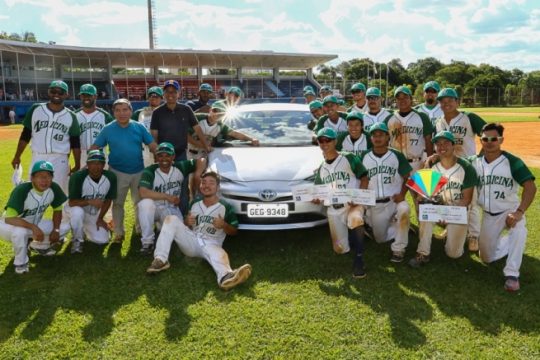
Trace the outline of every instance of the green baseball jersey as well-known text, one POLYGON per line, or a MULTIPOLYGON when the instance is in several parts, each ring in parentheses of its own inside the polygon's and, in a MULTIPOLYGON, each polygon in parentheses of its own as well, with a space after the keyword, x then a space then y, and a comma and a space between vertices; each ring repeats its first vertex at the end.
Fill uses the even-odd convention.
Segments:
POLYGON ((58 184, 53 181, 51 187, 42 192, 38 192, 33 186, 31 182, 26 182, 17 186, 12 192, 5 208, 6 209, 13 209, 17 212, 17 217, 21 218, 30 223, 37 225, 41 220, 47 208, 51 206, 55 209, 59 207, 68 199, 58 184))
MULTIPOLYGON (((69 182, 69 200, 90 199, 113 200, 116 198, 117 190, 117 179, 115 174, 108 170, 104 170, 102 176, 97 181, 91 178, 87 169, 82 169, 71 175, 69 182)), ((92 206, 89 205, 84 207, 84 211, 89 214, 95 214, 100 210, 92 206)))
POLYGON ((326 127, 334 129, 337 132, 344 132, 348 131, 347 126, 346 118, 348 114, 344 112, 338 112, 339 116, 337 122, 334 123, 333 121, 329 119, 328 115, 321 116, 318 120, 314 131, 317 133, 321 129, 326 127))
POLYGON ((351 153, 342 152, 330 163, 324 161, 316 171, 315 184, 330 184, 332 188, 338 189, 353 188, 357 189, 360 185, 360 179, 368 174, 359 157, 351 153))
POLYGON ((401 116, 399 112, 395 112, 384 120, 390 132, 390 146, 400 151, 405 155, 407 159, 420 159, 426 147, 425 136, 432 135, 433 131, 431 122, 426 114, 413 109, 405 116, 401 116))
POLYGON ((476 171, 478 178, 478 203, 484 210, 493 213, 497 213, 509 210, 515 210, 520 202, 518 194, 519 186, 529 180, 535 180, 535 177, 521 159, 503 150, 501 155, 496 159, 488 163, 483 155, 475 156, 469 158, 476 171))
POLYGON ((377 199, 387 198, 400 193, 403 185, 403 177, 407 176, 413 169, 403 154, 395 149, 389 148, 386 153, 380 156, 371 151, 364 152, 360 157, 363 165, 366 168, 369 181, 368 189, 374 191, 377 199))
POLYGON ((369 137, 362 133, 358 139, 352 139, 348 132, 343 132, 338 134, 336 146, 336 150, 350 152, 356 155, 360 155, 365 150, 371 149, 372 145, 369 137))
POLYGON ((189 211, 196 219, 196 223, 193 229, 193 231, 202 237, 202 239, 206 240, 221 246, 226 236, 224 229, 217 229, 213 224, 214 219, 219 217, 223 218, 226 223, 236 228, 238 227, 238 219, 231 205, 221 199, 216 203, 207 207, 201 198, 197 198, 192 203, 189 211))
POLYGON ((376 123, 382 122, 393 113, 393 112, 383 108, 377 113, 375 114, 370 113, 369 111, 364 113, 363 116, 364 132, 369 135, 369 130, 372 125, 376 123))
POLYGON ((476 144, 475 135, 480 136, 483 126, 487 123, 480 117, 473 113, 463 112, 459 112, 459 114, 448 123, 443 116, 438 119, 435 124, 435 133, 445 130, 445 131, 449 131, 454 135, 455 139, 454 153, 458 156, 465 157, 471 156, 476 154, 476 144))
POLYGON ((75 114, 67 108, 65 108, 58 112, 54 112, 49 109, 46 103, 33 104, 23 119, 23 126, 32 131, 31 146, 32 152, 44 154, 70 154, 70 136, 80 136, 80 128, 75 114))
POLYGON ((451 168, 447 169, 439 162, 434 163, 431 168, 441 174, 448 179, 448 183, 443 187, 438 195, 442 200, 443 204, 452 205, 463 199, 463 190, 469 188, 476 186, 478 181, 477 175, 475 170, 471 163, 462 158, 458 158, 456 163, 451 168))
MULTIPOLYGON (((168 173, 163 172, 159 167, 159 164, 154 164, 144 169, 138 186, 157 192, 180 197, 182 183, 188 176, 191 173, 195 170, 196 160, 182 160, 176 162, 171 167, 168 173)), ((163 205, 168 205, 168 201, 164 200, 160 200, 155 203, 163 205)))
POLYGON ((80 128, 80 139, 81 151, 87 151, 91 146, 105 125, 113 121, 114 120, 110 114, 104 110, 100 108, 96 108, 96 110, 89 114, 87 113, 82 108, 80 109, 76 110, 75 114, 80 128))
POLYGON ((150 106, 149 106, 142 108, 135 111, 132 115, 131 119, 137 121, 142 124, 143 124, 146 129, 150 132, 150 127, 153 110, 150 106))
MULTIPOLYGON (((224 124, 220 121, 215 122, 213 125, 208 122, 208 114, 196 114, 200 128, 206 139, 206 143, 211 145, 216 143, 216 141, 220 141, 226 137, 232 130, 231 128, 224 124)), ((188 149, 196 151, 201 150, 190 143, 188 143, 188 149)), ((189 131, 192 136, 195 140, 198 140, 198 136, 197 136, 192 128, 190 128, 189 131)))

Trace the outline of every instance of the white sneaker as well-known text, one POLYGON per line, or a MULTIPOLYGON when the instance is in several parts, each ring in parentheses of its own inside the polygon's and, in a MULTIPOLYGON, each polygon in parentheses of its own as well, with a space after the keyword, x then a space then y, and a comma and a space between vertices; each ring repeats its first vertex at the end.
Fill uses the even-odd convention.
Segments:
POLYGON ((17 274, 21 274, 28 273, 29 271, 29 266, 28 261, 26 264, 20 265, 15 265, 15 273, 17 274))

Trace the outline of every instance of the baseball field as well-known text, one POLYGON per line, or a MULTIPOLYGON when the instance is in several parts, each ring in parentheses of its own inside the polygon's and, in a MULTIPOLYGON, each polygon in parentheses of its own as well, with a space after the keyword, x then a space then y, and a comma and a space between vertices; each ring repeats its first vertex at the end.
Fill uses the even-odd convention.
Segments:
MULTIPOLYGON (((351 256, 333 254, 327 227, 308 230, 275 232, 242 232, 224 242, 234 267, 247 262, 253 266, 253 274, 247 283, 229 292, 219 291, 212 268, 202 260, 185 258, 176 248, 171 254, 171 269, 157 276, 146 276, 145 270, 152 260, 139 254, 140 240, 132 231, 133 213, 131 205, 126 215, 130 225, 123 245, 98 246, 86 243, 84 254, 70 255, 69 240, 58 255, 51 257, 31 256, 30 273, 21 276, 14 274, 12 244, 0 240, 0 358, 169 358, 196 359, 217 358, 344 359, 373 358, 476 358, 519 359, 540 357, 540 201, 538 196, 527 212, 529 235, 521 269, 521 291, 513 295, 503 290, 503 260, 487 266, 480 262, 478 256, 467 252, 458 261, 447 258, 441 241, 434 240, 431 263, 419 270, 406 265, 389 263, 389 245, 368 241, 366 247, 367 279, 357 280, 351 277, 351 256)), ((540 108, 512 109, 473 109, 488 121, 504 121, 506 130, 503 148, 523 158, 538 179, 540 175, 539 118, 540 108)), ((4 206, 12 188, 10 163, 22 127, 16 125, 0 128, 0 179, 4 185, 0 190, 0 203, 4 206)), ((413 256, 418 240, 411 235, 406 260, 413 256)), ((22 161, 26 171, 31 156, 28 148, 22 161)))

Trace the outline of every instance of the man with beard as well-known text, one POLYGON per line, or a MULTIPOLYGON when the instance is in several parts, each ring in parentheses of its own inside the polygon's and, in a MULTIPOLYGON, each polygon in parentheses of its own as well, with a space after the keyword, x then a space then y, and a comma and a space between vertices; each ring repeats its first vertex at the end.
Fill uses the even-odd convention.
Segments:
POLYGON ((64 101, 69 97, 68 85, 60 80, 55 80, 50 83, 48 90, 49 102, 34 104, 26 114, 23 123, 24 127, 20 137, 12 163, 13 168, 20 166, 21 160, 20 158, 29 142, 31 142, 32 156, 30 170, 37 161, 48 161, 54 166, 54 180, 66 194, 68 189, 68 177, 70 173, 69 160, 70 150, 73 154, 74 160, 74 167, 71 172, 77 171, 80 167, 80 128, 75 114, 64 106, 64 101))
POLYGON ((75 111, 81 132, 80 138, 81 152, 81 164, 86 164, 87 156, 87 152, 105 125, 113 121, 112 116, 104 110, 96 106, 97 90, 95 86, 91 84, 85 84, 81 86, 79 93, 79 97, 81 101, 81 108, 75 111))
POLYGON ((208 113, 210 110, 210 106, 208 103, 213 92, 213 89, 211 85, 207 83, 202 83, 199 88, 199 98, 194 101, 189 101, 185 104, 188 106, 196 113, 208 113))
POLYGON ((420 104, 415 107, 415 110, 422 112, 427 114, 432 124, 434 129, 436 120, 442 116, 442 110, 437 100, 437 96, 440 90, 440 85, 435 81, 429 81, 424 84, 423 91, 424 103, 420 104))

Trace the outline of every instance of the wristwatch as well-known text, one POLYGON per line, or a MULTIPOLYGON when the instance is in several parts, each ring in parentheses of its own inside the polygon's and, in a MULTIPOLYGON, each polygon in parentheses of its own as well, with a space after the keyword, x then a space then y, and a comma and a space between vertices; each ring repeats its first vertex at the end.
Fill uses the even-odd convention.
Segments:
POLYGON ((59 233, 60 232, 58 228, 56 229, 54 229, 53 232, 59 233))

